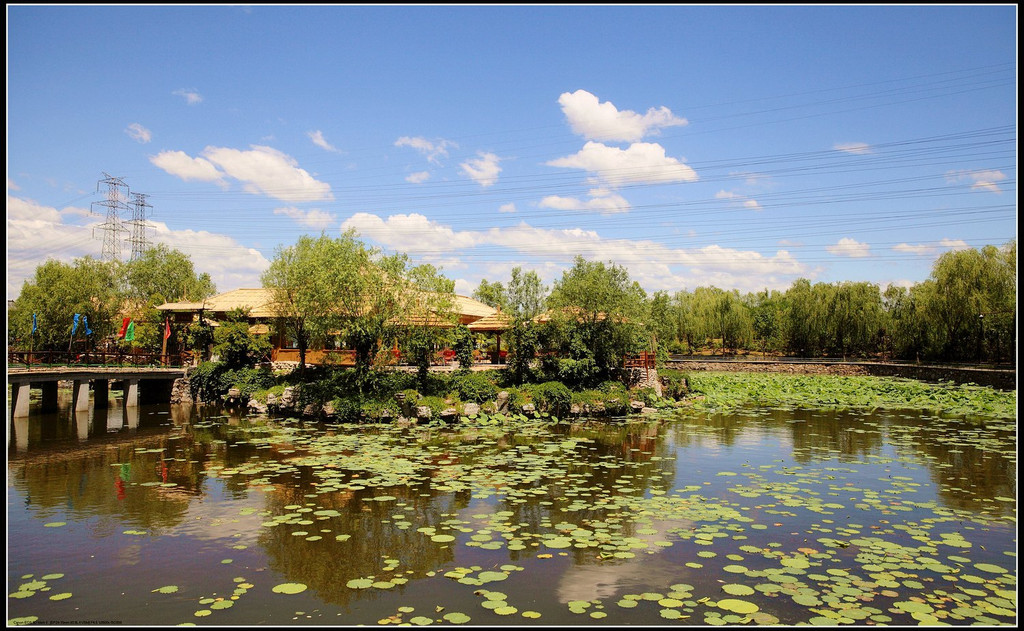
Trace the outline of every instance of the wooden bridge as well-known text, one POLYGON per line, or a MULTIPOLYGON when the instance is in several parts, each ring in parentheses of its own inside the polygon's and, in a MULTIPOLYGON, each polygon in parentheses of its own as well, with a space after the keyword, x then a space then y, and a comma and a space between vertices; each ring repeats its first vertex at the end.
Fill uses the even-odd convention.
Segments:
POLYGON ((29 416, 30 390, 34 387, 42 390, 42 412, 57 410, 58 383, 65 380, 72 382, 72 400, 75 411, 89 410, 90 404, 90 384, 93 391, 93 406, 106 407, 111 382, 121 384, 124 394, 124 406, 137 407, 142 399, 169 399, 172 383, 177 379, 185 376, 185 368, 164 366, 148 367, 90 366, 75 365, 67 366, 32 366, 28 368, 12 366, 8 364, 8 381, 12 389, 11 416, 17 418, 29 416))

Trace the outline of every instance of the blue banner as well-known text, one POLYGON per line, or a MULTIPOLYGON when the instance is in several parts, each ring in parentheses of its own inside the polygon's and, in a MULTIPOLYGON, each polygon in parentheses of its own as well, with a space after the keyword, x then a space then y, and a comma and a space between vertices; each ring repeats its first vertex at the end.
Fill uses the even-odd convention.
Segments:
POLYGON ((74 336, 77 330, 79 323, 80 318, 80 314, 75 313, 77 314, 74 314, 72 332, 71 330, 71 335, 74 336))
POLYGON ((35 313, 33 313, 32 318, 32 327, 31 334, 34 335, 37 330, 37 318, 35 313))

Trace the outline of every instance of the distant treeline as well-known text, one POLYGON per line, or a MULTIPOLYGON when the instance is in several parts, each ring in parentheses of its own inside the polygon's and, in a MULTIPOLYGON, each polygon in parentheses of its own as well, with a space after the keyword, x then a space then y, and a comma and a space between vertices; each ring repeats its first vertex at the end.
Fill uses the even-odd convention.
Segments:
POLYGON ((742 294, 713 287, 700 287, 693 291, 657 292, 650 300, 650 321, 661 347, 672 354, 722 350, 788 354, 804 357, 879 357, 947 361, 1013 361, 1016 347, 1016 240, 1005 245, 949 251, 938 258, 928 279, 911 287, 891 286, 882 291, 878 285, 866 282, 815 283, 799 278, 788 290, 742 294))

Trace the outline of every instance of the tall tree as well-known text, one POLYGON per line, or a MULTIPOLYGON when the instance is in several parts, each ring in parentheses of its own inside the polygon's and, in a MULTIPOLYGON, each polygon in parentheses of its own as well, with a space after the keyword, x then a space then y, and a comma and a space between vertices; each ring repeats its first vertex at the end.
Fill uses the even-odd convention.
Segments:
POLYGON ((536 272, 532 270, 524 272, 518 265, 511 270, 511 278, 506 291, 507 301, 504 310, 509 311, 514 318, 528 320, 540 314, 543 309, 548 290, 536 272))
POLYGON ((90 257, 82 257, 69 264, 51 259, 37 267, 33 278, 24 282, 20 293, 8 313, 8 335, 26 348, 31 344, 38 350, 67 350, 70 341, 74 315, 78 314, 86 318, 92 334, 86 338, 83 326, 78 327, 75 338, 79 340, 100 340, 116 330, 113 323, 120 307, 120 269, 118 263, 101 261, 90 257), (36 332, 32 334, 34 314, 36 332))
POLYGON ((599 376, 610 378, 616 369, 621 368, 623 355, 646 349, 642 336, 646 331, 642 318, 647 295, 637 282, 631 281, 625 268, 612 263, 591 262, 578 255, 571 269, 567 270, 556 283, 548 299, 548 304, 552 311, 552 321, 565 332, 561 337, 563 350, 568 351, 569 359, 590 359, 595 363, 599 376))
POLYGON ((368 249, 357 238, 352 230, 337 238, 331 238, 323 234, 317 238, 302 235, 294 246, 278 247, 274 259, 261 278, 263 286, 272 291, 274 311, 280 326, 297 340, 300 359, 300 375, 304 374, 306 354, 312 343, 323 343, 330 332, 344 327, 347 322, 358 315, 363 306, 361 302, 375 276, 368 249))

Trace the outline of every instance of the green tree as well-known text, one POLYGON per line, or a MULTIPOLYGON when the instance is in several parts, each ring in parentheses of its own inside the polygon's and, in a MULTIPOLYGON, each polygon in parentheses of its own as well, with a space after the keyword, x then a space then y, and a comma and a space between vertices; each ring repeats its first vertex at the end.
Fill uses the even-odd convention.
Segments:
POLYGON ((522 320, 530 320, 541 313, 549 290, 542 282, 538 274, 534 271, 524 271, 518 266, 511 269, 511 276, 506 293, 507 301, 502 310, 510 312, 513 317, 522 320))
POLYGON ((777 291, 770 291, 766 289, 750 297, 750 302, 749 306, 752 326, 755 342, 762 353, 776 352, 782 349, 784 342, 785 328, 784 330, 785 306, 784 297, 777 291))
POLYGON ((371 258, 372 253, 356 237, 354 231, 348 231, 339 238, 332 238, 322 234, 318 239, 304 235, 292 246, 278 248, 270 265, 261 278, 263 287, 272 291, 273 307, 279 326, 297 340, 300 359, 300 379, 304 376, 307 351, 311 344, 323 344, 330 333, 342 329, 354 319, 361 316, 365 307, 361 302, 375 284, 383 290, 371 258))
POLYGON ((552 315, 552 322, 563 332, 559 335, 562 352, 572 360, 588 359, 593 360, 601 377, 611 378, 617 369, 621 368, 624 355, 648 349, 642 341, 647 331, 642 320, 647 295, 637 282, 631 281, 625 268, 611 263, 591 262, 578 255, 571 269, 567 270, 555 284, 548 300, 552 315))
POLYGON ((490 282, 483 278, 480 283, 472 295, 473 298, 493 308, 508 312, 508 296, 505 287, 500 281, 490 282))
POLYGON ((115 332, 113 323, 120 309, 120 269, 118 263, 101 261, 88 257, 82 257, 69 264, 51 259, 37 267, 33 278, 24 282, 20 293, 8 313, 8 334, 11 342, 26 349, 31 345, 35 350, 68 350, 75 313, 87 318, 92 334, 87 337, 81 324, 75 335, 80 344, 92 344, 115 332), (36 333, 32 334, 33 315, 36 315, 36 333))
POLYGON ((200 301, 215 294, 216 289, 208 273, 196 274, 192 260, 186 254, 162 244, 158 244, 143 251, 140 257, 124 264, 124 274, 127 297, 141 300, 151 304, 159 305, 164 302, 191 301, 200 301))
POLYGON ((940 354, 944 360, 982 359, 985 353, 982 329, 986 324, 984 314, 1015 313, 1016 279, 1016 244, 1015 239, 1001 249, 990 245, 980 249, 953 250, 945 253, 936 261, 930 279, 936 284, 927 308, 930 320, 939 328, 941 349, 940 354))
POLYGON ((842 282, 832 286, 825 307, 826 337, 828 341, 828 350, 845 358, 850 354, 866 354, 879 350, 883 328, 883 306, 878 286, 867 282, 842 282))
POLYGON ((273 348, 267 336, 250 333, 249 311, 245 309, 237 309, 228 313, 225 321, 221 322, 214 332, 214 353, 219 355, 220 362, 226 369, 235 370, 242 368, 251 368, 266 357, 273 348))

